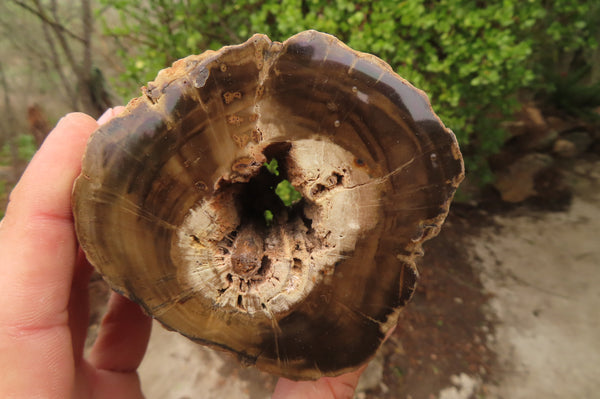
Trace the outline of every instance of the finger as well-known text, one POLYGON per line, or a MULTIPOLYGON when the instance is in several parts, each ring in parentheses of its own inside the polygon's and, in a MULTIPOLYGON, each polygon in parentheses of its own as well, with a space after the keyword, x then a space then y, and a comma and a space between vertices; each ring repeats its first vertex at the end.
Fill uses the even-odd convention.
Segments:
POLYGON ((103 370, 98 370, 93 380, 92 391, 95 398, 126 399, 144 399, 138 374, 135 372, 126 373, 114 372, 103 370))
POLYGON ((92 266, 88 263, 83 252, 79 249, 77 256, 73 280, 68 307, 69 319, 69 326, 72 337, 73 354, 75 361, 77 366, 82 361, 89 322, 89 283, 93 270, 92 266))
POLYGON ((82 154, 88 137, 97 126, 93 119, 83 114, 69 114, 59 122, 34 157, 11 196, 5 218, 0 226, 0 363, 7 366, 0 377, 0 397, 10 397, 12 393, 30 397, 43 396, 44 392, 55 392, 57 397, 66 392, 73 374, 68 365, 72 365, 71 338, 68 326, 68 314, 67 310, 76 252, 76 243, 71 219, 70 196, 73 181, 79 172, 82 154))
POLYGON ((272 399, 302 399, 306 398, 317 399, 352 399, 360 376, 366 367, 365 365, 358 369, 358 370, 335 377, 323 377, 316 381, 294 381, 280 377, 273 394, 272 399))
POLYGON ((143 313, 140 307, 123 296, 113 293, 109 302, 109 309, 102 321, 97 339, 90 353, 89 362, 98 369, 123 372, 130 372, 136 370, 143 358, 149 340, 151 327, 151 319, 143 313))
POLYGON ((119 106, 111 108, 110 108, 106 110, 102 116, 101 115, 97 122, 100 126, 107 122, 114 117, 120 114, 126 108, 123 106, 119 106))
POLYGON ((60 121, 36 154, 11 195, 4 222, 0 227, 0 318, 0 325, 9 320, 11 324, 28 328, 43 327, 66 321, 66 312, 76 252, 76 244, 72 222, 70 200, 71 190, 75 177, 79 174, 82 155, 89 136, 98 126, 90 116, 82 114, 69 114, 60 121))

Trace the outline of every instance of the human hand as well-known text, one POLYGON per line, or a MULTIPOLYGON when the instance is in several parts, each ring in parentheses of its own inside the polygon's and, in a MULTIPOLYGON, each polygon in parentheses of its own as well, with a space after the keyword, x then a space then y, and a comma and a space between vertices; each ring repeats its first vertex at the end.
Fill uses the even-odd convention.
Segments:
MULTIPOLYGON (((78 246, 74 231, 70 199, 73 182, 80 170, 82 157, 89 135, 101 124, 120 112, 122 106, 108 111, 97 122, 87 115, 76 113, 65 116, 50 134, 30 164, 12 193, 6 215, 0 224, 0 398, 123 398, 128 399, 143 398, 136 370, 145 354, 152 322, 137 305, 116 294, 111 295, 108 312, 103 321, 96 341, 87 360, 82 357, 88 324, 88 282, 92 270, 78 246)), ((339 399, 352 397, 362 369, 334 378, 297 382, 280 378, 273 395, 274 399, 312 398, 317 399, 339 399)))
POLYGON ((294 381, 283 378, 280 378, 276 386, 272 399, 352 399, 360 376, 367 366, 366 364, 355 371, 344 374, 337 377, 324 377, 316 381, 294 381))
MULTIPOLYGON (((82 156, 89 135, 98 127, 98 123, 87 115, 75 113, 62 118, 35 156, 12 193, 5 217, 0 224, 0 398, 143 398, 136 370, 145 352, 151 327, 151 320, 141 312, 139 306, 116 294, 111 297, 108 311, 88 359, 82 358, 88 323, 88 282, 92 269, 78 247, 74 231, 71 209, 71 194, 73 182, 80 170, 82 156)), ((98 122, 104 122, 120 111, 116 109, 108 111, 98 122)))

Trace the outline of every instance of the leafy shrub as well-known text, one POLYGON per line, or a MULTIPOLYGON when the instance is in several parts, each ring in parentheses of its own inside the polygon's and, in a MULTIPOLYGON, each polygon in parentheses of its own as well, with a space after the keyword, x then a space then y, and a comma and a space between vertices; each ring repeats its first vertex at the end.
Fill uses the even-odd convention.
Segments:
MULTIPOLYGON (((35 140, 33 136, 28 134, 19 134, 13 139, 16 143, 17 147, 17 151, 19 160, 27 162, 31 159, 37 150, 37 146, 35 140)), ((7 165, 11 165, 13 161, 11 154, 10 143, 6 142, 0 149, 0 165, 6 166, 7 165)))
POLYGON ((532 64, 541 78, 539 96, 544 103, 572 115, 582 118, 597 120, 598 115, 592 111, 600 105, 600 49, 597 44, 600 39, 600 2, 578 2, 560 1, 547 9, 547 15, 538 25, 533 33, 537 45, 545 50, 535 52, 535 60, 532 64))
POLYGON ((587 76, 590 74, 591 66, 587 65, 578 69, 572 69, 568 73, 560 74, 551 74, 548 80, 548 85, 545 97, 548 104, 568 114, 593 122, 597 122, 600 117, 595 111, 600 105, 600 80, 593 83, 585 82, 587 76))
POLYGON ((518 92, 524 88, 537 89, 548 88, 545 77, 549 57, 560 58, 566 51, 575 52, 597 46, 599 19, 598 6, 583 0, 515 0, 493 1, 453 0, 358 1, 340 0, 246 0, 231 2, 193 0, 171 2, 149 0, 140 7, 138 2, 123 0, 102 0, 118 11, 121 23, 106 30, 120 39, 127 38, 132 41, 124 45, 122 55, 127 68, 124 77, 140 84, 153 78, 158 70, 180 57, 229 44, 241 42, 255 32, 267 33, 271 39, 281 41, 302 30, 314 29, 333 34, 355 49, 375 54, 388 62, 399 74, 427 92, 438 115, 456 134, 466 156, 467 171, 481 183, 490 181, 492 176, 487 165, 487 157, 500 149, 506 137, 500 122, 510 118, 518 104, 518 92))
POLYGON ((152 80, 160 69, 170 66, 175 60, 191 54, 198 54, 209 49, 215 50, 227 44, 237 44, 247 40, 248 16, 259 5, 251 5, 252 1, 180 0, 171 1, 157 0, 149 0, 142 2, 131 0, 99 0, 104 7, 99 15, 105 33, 116 39, 119 48, 118 53, 126 68, 122 74, 122 86, 116 91, 127 98, 136 95, 140 85, 152 80))
MULTIPOLYGON (((14 161, 28 162, 34 155, 37 149, 34 139, 32 135, 19 134, 14 138, 12 143, 7 142, 0 146, 0 167, 12 169, 14 161), (16 148, 18 160, 14 159, 11 153, 11 144, 16 144, 16 148)), ((8 200, 9 190, 15 182, 10 182, 0 179, 0 219, 4 218, 5 207, 8 200)))

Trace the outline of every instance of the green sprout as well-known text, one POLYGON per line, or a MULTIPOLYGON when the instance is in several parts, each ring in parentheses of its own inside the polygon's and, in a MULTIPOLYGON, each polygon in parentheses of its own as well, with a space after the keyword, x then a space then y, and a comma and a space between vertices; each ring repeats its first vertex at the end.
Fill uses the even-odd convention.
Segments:
MULTIPOLYGON (((278 183, 274 190, 276 195, 279 197, 285 206, 290 207, 299 201, 302 197, 301 193, 293 187, 293 185, 286 179, 284 179, 278 183)), ((265 162, 263 165, 269 172, 275 176, 281 175, 278 169, 279 165, 277 159, 273 158, 269 162, 265 162)), ((266 225, 269 226, 273 223, 274 215, 271 210, 268 209, 264 211, 263 215, 266 225)))
POLYGON ((268 228, 271 224, 273 220, 274 216, 272 211, 267 209, 267 210, 264 211, 264 218, 267 226, 268 228))
POLYGON ((278 162, 277 159, 273 158, 269 163, 266 162, 262 165, 265 166, 270 173, 276 176, 279 176, 278 166, 278 162))
POLYGON ((275 191, 276 195, 281 199, 285 206, 291 206, 302 198, 302 196, 299 191, 296 190, 289 181, 284 179, 276 186, 275 191))

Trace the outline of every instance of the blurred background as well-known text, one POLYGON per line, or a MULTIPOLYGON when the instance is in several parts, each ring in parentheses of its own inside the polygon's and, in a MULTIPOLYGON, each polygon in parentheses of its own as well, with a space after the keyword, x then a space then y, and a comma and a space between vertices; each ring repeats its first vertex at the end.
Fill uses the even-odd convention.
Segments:
MULTIPOLYGON (((599 325, 598 306, 600 205, 600 3, 586 0, 445 0, 435 1, 261 0, 227 1, 191 0, 5 0, 0 5, 0 217, 4 212, 9 193, 33 154, 60 117, 68 112, 83 111, 97 118, 108 107, 127 103, 161 69, 183 56, 242 42, 256 32, 281 41, 302 30, 314 29, 333 34, 356 50, 372 53, 389 63, 396 72, 427 93, 436 112, 456 134, 465 158, 467 178, 457 194, 444 233, 427 245, 421 268, 422 280, 414 301, 402 315, 400 327, 370 367, 371 380, 363 383, 357 396, 394 398, 545 397, 594 397, 600 389, 600 348, 596 338, 599 325)), ((148 391, 148 398, 224 397, 216 382, 200 379, 194 349, 181 349, 186 355, 173 355, 168 348, 184 344, 169 342, 154 366, 148 366, 146 386, 162 385, 163 391, 148 391), (190 383, 182 390, 164 388, 174 380, 158 382, 167 358, 172 360, 171 370, 189 370, 193 361, 193 375, 175 372, 190 383)), ((239 396, 268 397, 274 379, 227 364, 219 375, 221 387, 238 385, 223 382, 241 378, 239 396)), ((94 288, 99 310, 92 315, 92 331, 101 311, 105 290, 98 279, 94 288)))

